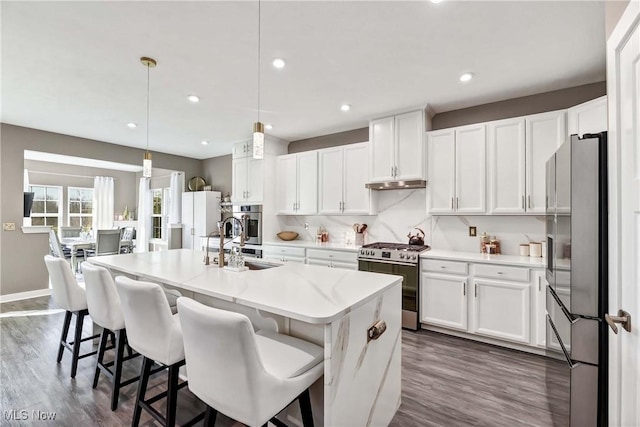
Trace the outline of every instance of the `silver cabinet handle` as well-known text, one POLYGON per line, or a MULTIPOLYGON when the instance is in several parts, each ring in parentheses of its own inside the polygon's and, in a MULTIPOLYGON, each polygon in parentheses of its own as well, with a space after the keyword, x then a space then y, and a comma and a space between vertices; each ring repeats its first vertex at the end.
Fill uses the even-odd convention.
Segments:
POLYGON ((397 177, 398 175, 398 170, 397 166, 394 166, 394 177, 397 177))
POLYGON ((532 208, 531 201, 531 195, 528 195, 528 208, 530 209, 532 208))
POLYGON ((477 283, 475 283, 474 286, 474 297, 478 298, 477 297, 477 283))
POLYGON ((521 208, 524 209, 525 207, 525 197, 523 194, 521 197, 521 208))
POLYGON ((463 282, 463 295, 467 296, 466 295, 466 282, 463 282))
POLYGON ((459 197, 456 197, 456 210, 459 210, 459 197))
POLYGON ((295 211, 295 201, 292 205, 292 210, 295 211))
POLYGON ((455 198, 451 197, 451 211, 455 210, 454 209, 454 199, 455 198))
POLYGON ((249 194, 250 194, 248 190, 246 193, 246 198, 248 199, 249 198, 249 194))
POLYGON ((541 291, 541 277, 538 277, 538 290, 541 291))

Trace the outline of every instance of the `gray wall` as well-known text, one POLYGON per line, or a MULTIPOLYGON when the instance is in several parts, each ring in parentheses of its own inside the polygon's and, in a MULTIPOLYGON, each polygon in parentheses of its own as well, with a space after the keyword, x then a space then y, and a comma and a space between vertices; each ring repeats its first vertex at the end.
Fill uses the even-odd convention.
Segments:
POLYGON ((442 129, 464 125, 527 115, 563 109, 579 104, 606 94, 606 81, 591 84, 507 100, 436 114, 432 120, 432 130, 442 129))
POLYGON ((629 0, 609 0, 605 2, 605 30, 607 39, 608 39, 619 20, 623 13, 629 3, 629 0))
POLYGON ((316 137, 291 142, 288 147, 288 152, 293 153, 333 147, 336 146, 354 143, 365 142, 369 140, 369 129, 367 127, 316 137))
POLYGON ((67 225, 68 211, 66 203, 68 192, 68 187, 79 187, 92 188, 94 184, 93 176, 109 176, 114 178, 114 213, 123 213, 126 205, 131 211, 137 204, 137 181, 135 172, 130 172, 63 164, 29 160, 24 160, 24 166, 29 172, 29 182, 33 185, 56 185, 63 186, 63 199, 64 203, 62 224, 67 225))
MULTIPOLYGON (((93 158, 128 164, 140 164, 143 157, 143 150, 59 134, 10 125, 2 123, 0 127, 0 217, 2 222, 12 222, 16 224, 17 231, 0 231, 0 295, 44 289, 48 288, 48 275, 42 258, 48 251, 48 236, 44 234, 24 234, 19 230, 22 223, 24 150, 30 150, 68 155, 87 158, 93 158)), ((183 157, 154 152, 153 157, 154 167, 184 171, 187 177, 202 174, 202 161, 183 157)))
POLYGON ((212 185, 212 190, 221 192, 223 196, 227 194, 231 195, 232 187, 232 155, 226 155, 203 160, 203 176, 208 185, 212 185))

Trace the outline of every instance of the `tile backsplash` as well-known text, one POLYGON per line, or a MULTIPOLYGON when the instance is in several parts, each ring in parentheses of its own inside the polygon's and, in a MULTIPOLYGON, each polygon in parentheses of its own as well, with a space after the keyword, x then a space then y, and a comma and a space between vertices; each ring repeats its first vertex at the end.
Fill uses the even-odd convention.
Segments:
MULTIPOLYGON (((485 232, 491 236, 496 236, 501 242, 502 254, 519 255, 519 244, 531 241, 540 241, 544 239, 545 231, 544 216, 430 216, 426 214, 426 189, 415 189, 413 190, 395 190, 378 192, 378 214, 366 216, 348 216, 344 215, 334 216, 313 215, 307 216, 281 216, 277 218, 280 230, 298 231, 300 240, 314 241, 317 229, 322 226, 328 230, 331 242, 345 242, 347 233, 352 232, 354 223, 368 224, 365 243, 380 241, 408 243, 407 234, 417 227, 424 230, 426 243, 437 249, 471 252, 479 252, 479 237, 469 237, 468 232, 469 225, 477 227, 478 236, 485 232), (309 230, 305 229, 305 223, 309 224, 309 230)), ((265 236, 265 241, 278 240, 276 236, 265 236)))

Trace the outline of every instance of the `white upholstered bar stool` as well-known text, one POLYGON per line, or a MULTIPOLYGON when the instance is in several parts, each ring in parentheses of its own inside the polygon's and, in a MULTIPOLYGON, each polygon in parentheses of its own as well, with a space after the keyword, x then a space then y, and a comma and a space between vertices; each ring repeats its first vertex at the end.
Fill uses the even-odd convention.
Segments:
MULTIPOLYGON (((142 408, 150 413, 157 421, 166 426, 174 427, 176 418, 177 391, 187 385, 187 381, 179 384, 179 368, 185 364, 182 331, 177 314, 172 314, 169 304, 161 286, 150 282, 138 281, 122 276, 115 277, 116 287, 120 300, 130 346, 144 357, 134 412, 131 426, 138 426, 142 408), (168 367, 167 390, 155 396, 145 400, 145 394, 152 366, 154 361, 168 367), (167 397, 165 417, 150 405, 164 397, 167 397)), ((192 425, 201 420, 205 414, 200 414, 182 426, 192 425)))
POLYGON ((103 328, 100 339, 93 384, 93 388, 97 388, 99 377, 101 372, 108 376, 112 382, 111 409, 115 410, 118 406, 119 392, 121 388, 138 380, 139 376, 123 381, 121 379, 123 362, 140 355, 135 353, 124 356, 124 352, 127 339, 124 317, 122 312, 120 300, 112 276, 106 268, 84 262, 81 267, 85 281, 85 285, 88 309, 94 323, 103 328), (111 349, 107 344, 108 337, 115 333, 115 356, 112 362, 104 363, 105 351, 111 349), (113 366, 113 370, 108 369, 113 366))
POLYGON ((295 400, 299 400, 304 427, 314 426, 308 388, 324 374, 323 349, 315 344, 286 335, 263 331, 255 333, 248 317, 242 314, 209 307, 186 297, 180 297, 177 302, 182 326, 189 385, 189 389, 207 405, 204 426, 213 426, 218 411, 240 422, 252 427, 265 425, 270 421, 278 426, 285 425, 274 417, 295 400))
POLYGON ((61 362, 63 354, 65 348, 72 352, 71 374, 71 378, 75 378, 77 370, 78 360, 98 353, 94 351, 80 355, 80 349, 81 343, 98 337, 98 335, 82 338, 82 333, 84 317, 89 315, 85 290, 78 284, 69 264, 64 258, 56 257, 49 255, 45 255, 44 259, 50 278, 52 289, 52 296, 55 302, 58 306, 66 311, 60 340, 60 344, 57 357, 57 363, 61 362), (76 315, 76 320, 74 338, 73 342, 67 342, 67 337, 72 317, 72 315, 76 315))

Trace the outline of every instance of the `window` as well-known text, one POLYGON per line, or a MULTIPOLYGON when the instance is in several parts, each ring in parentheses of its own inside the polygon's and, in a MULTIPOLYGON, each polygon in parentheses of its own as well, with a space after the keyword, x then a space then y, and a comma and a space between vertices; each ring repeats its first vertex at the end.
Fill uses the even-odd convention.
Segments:
POLYGON ((54 231, 58 232, 58 228, 60 224, 62 215, 62 187, 58 186, 48 186, 30 185, 30 191, 34 193, 33 203, 31 213, 31 222, 32 226, 51 226, 54 231))
POLYGON ((68 187, 68 225, 72 227, 81 227, 85 232, 92 228, 92 212, 93 190, 92 188, 88 188, 68 187))

